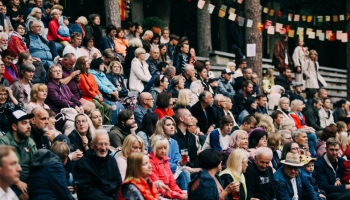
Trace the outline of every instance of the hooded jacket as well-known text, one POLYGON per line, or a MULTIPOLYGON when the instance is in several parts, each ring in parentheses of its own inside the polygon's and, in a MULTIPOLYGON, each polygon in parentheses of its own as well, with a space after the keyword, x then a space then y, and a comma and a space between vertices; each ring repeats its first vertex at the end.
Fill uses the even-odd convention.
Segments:
POLYGON ((123 142, 126 137, 130 134, 130 129, 126 129, 124 126, 119 123, 113 127, 109 133, 110 141, 111 144, 110 145, 114 147, 122 147, 123 142))
POLYGON ((58 35, 62 36, 63 37, 70 37, 69 30, 67 26, 67 25, 64 24, 64 20, 63 16, 60 16, 58 20, 59 27, 58 30, 58 35))
POLYGON ((65 172, 63 164, 60 161, 59 157, 52 152, 45 149, 40 149, 35 155, 35 160, 32 165, 31 171, 31 175, 29 179, 28 186, 28 192, 31 199, 36 200, 47 199, 56 200, 74 200, 69 191, 67 187, 67 181, 65 172))

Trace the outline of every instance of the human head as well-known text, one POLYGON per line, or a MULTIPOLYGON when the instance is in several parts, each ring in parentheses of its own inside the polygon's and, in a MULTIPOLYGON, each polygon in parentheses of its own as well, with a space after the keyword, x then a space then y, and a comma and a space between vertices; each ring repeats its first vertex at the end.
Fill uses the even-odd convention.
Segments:
POLYGON ((255 158, 254 162, 258 170, 262 172, 266 171, 268 168, 273 155, 272 150, 270 148, 266 147, 261 147, 256 150, 255 158))
POLYGON ((281 160, 284 160, 285 159, 288 152, 295 153, 293 154, 298 154, 299 156, 300 152, 300 146, 295 142, 294 141, 284 144, 282 151, 281 158, 281 160))
POLYGON ((191 98, 192 92, 190 89, 183 89, 179 91, 178 97, 176 103, 177 106, 182 106, 186 107, 186 106, 190 105, 192 97, 191 98))
POLYGON ((159 45, 160 41, 160 35, 156 33, 155 34, 154 32, 153 37, 150 42, 152 43, 150 44, 155 44, 159 45))
POLYGON ((231 79, 231 75, 234 74, 234 70, 233 72, 230 68, 225 68, 227 69, 222 70, 221 76, 224 81, 229 81, 231 79))
POLYGON ((229 156, 227 160, 227 169, 228 169, 232 172, 234 176, 239 177, 243 172, 244 174, 248 165, 248 153, 246 150, 242 149, 235 149, 229 156))
POLYGON ((231 134, 230 139, 229 146, 235 148, 249 149, 248 148, 248 135, 246 131, 242 130, 236 130, 231 134))
POLYGON ((189 44, 185 43, 182 43, 180 48, 182 53, 186 54, 189 53, 189 44))
POLYGON ((113 61, 115 59, 115 55, 113 51, 114 50, 107 48, 109 49, 105 49, 103 52, 103 58, 104 64, 108 66, 112 60, 113 61))
POLYGON ((154 135, 151 139, 150 144, 151 142, 151 145, 152 153, 159 158, 162 159, 166 156, 167 156, 169 148, 169 141, 164 137, 160 135, 154 135))
POLYGON ((138 180, 141 178, 147 179, 152 172, 152 165, 150 164, 148 155, 142 152, 135 152, 137 153, 132 153, 127 159, 127 166, 125 179, 126 181, 131 180, 138 180))
POLYGON ((94 151, 97 156, 100 157, 104 157, 108 156, 109 147, 110 145, 109 138, 108 134, 106 130, 97 130, 93 138, 92 139, 91 143, 91 147, 94 151))
POLYGON ((176 110, 174 117, 174 119, 176 123, 178 126, 182 125, 187 126, 191 125, 193 118, 191 113, 188 109, 184 108, 179 108, 181 109, 176 110))
POLYGON ((151 47, 150 52, 150 57, 151 59, 156 61, 157 60, 159 59, 159 48, 157 47, 151 47))
POLYGON ((9 49, 7 49, 3 51, 2 50, 1 55, 2 61, 4 62, 5 66, 9 66, 12 65, 13 60, 15 59, 17 55, 16 54, 15 52, 9 49))
POLYGON ((80 46, 82 42, 82 37, 81 33, 75 32, 70 35, 71 39, 71 45, 76 48, 79 47, 80 47, 80 46))
POLYGON ((145 59, 146 50, 143 48, 138 48, 136 49, 134 54, 136 58, 138 58, 142 60, 146 60, 145 59))
POLYGON ((42 131, 47 128, 48 124, 49 116, 48 112, 44 109, 40 107, 39 107, 32 109, 32 114, 34 114, 34 116, 31 120, 31 125, 37 130, 42 131))
POLYGON ((50 150, 51 151, 59 157, 62 164, 63 162, 64 166, 66 164, 68 160, 68 156, 70 152, 69 145, 68 147, 67 143, 59 141, 57 141, 53 143, 50 150))
POLYGON ((278 150, 281 143, 281 138, 282 138, 280 133, 276 132, 272 132, 268 134, 267 141, 267 146, 273 151, 274 151, 278 150))
POLYGON ((267 145, 267 133, 263 131, 259 130, 254 130, 250 135, 248 139, 249 148, 258 148, 263 146, 266 147, 267 145))
POLYGON ((159 93, 158 97, 157 95, 156 106, 159 108, 167 108, 173 104, 172 99, 172 94, 169 92, 161 92, 163 93, 159 93))
POLYGON ((303 166, 304 165, 300 162, 300 158, 299 155, 291 153, 287 153, 286 158, 286 159, 280 162, 284 164, 283 169, 283 171, 285 176, 291 179, 297 177, 299 173, 299 168, 303 166))
POLYGON ((292 142, 292 132, 289 130, 281 130, 277 132, 281 135, 281 144, 283 145, 287 143, 292 142))
POLYGON ((133 128, 135 123, 134 112, 130 110, 126 109, 127 110, 123 110, 118 113, 118 122, 126 128, 129 129, 133 128))
POLYGON ((271 115, 272 120, 273 118, 273 123, 278 126, 281 124, 284 119, 284 117, 283 112, 279 111, 280 110, 275 110, 271 115))
POLYGON ((200 80, 196 80, 198 81, 193 81, 190 86, 190 90, 197 95, 198 95, 203 92, 203 89, 204 91, 203 85, 202 85, 200 80))
POLYGON ((328 91, 324 88, 320 88, 318 91, 318 97, 322 99, 328 98, 328 91))
POLYGON ((187 64, 186 64, 184 68, 184 72, 186 76, 187 75, 192 78, 193 77, 195 76, 195 70, 193 65, 187 64))
POLYGON ((250 115, 249 115, 245 117, 244 118, 242 122, 241 127, 244 131, 249 132, 256 127, 257 121, 255 117, 250 115))
POLYGON ((308 156, 302 155, 300 157, 300 161, 303 165, 303 169, 309 173, 313 173, 314 169, 314 164, 316 160, 315 158, 312 158, 308 156))
POLYGON ((314 98, 312 101, 313 106, 316 110, 320 110, 322 108, 323 104, 322 99, 320 98, 314 98))
POLYGON ((109 65, 107 69, 106 75, 107 74, 111 74, 120 75, 124 74, 123 68, 122 64, 118 61, 112 61, 109 65))
POLYGON ((121 39, 125 38, 124 37, 124 32, 122 28, 120 27, 118 27, 116 33, 115 37, 121 39))
POLYGON ((242 73, 243 71, 243 75, 246 80, 251 80, 252 78, 253 71, 252 68, 248 67, 244 67, 242 73))
POLYGON ((59 19, 60 15, 61 15, 61 11, 58 9, 52 9, 50 13, 50 17, 51 15, 52 19, 57 19, 55 20, 59 19))
POLYGON ((218 168, 218 171, 221 170, 221 153, 214 149, 205 149, 207 150, 203 150, 197 157, 197 165, 203 169, 207 170, 211 169, 218 168))
POLYGON ((220 108, 224 108, 225 106, 225 96, 222 94, 216 94, 214 98, 214 104, 220 108))
POLYGON ((148 108, 152 108, 154 104, 154 99, 153 99, 151 94, 147 92, 142 92, 141 94, 140 92, 139 100, 140 98, 139 102, 141 106, 145 108, 145 106, 148 110, 148 108))
POLYGON ((95 128, 96 129, 100 129, 102 127, 102 123, 103 119, 102 120, 101 112, 97 109, 92 109, 89 113, 88 115, 91 120, 93 125, 95 128))
POLYGON ((10 122, 12 130, 14 137, 22 141, 29 138, 31 133, 31 129, 30 122, 34 116, 33 114, 26 114, 24 111, 20 110, 15 110, 17 111, 13 111, 9 118, 9 122, 10 122))
POLYGON ((311 60, 317 61, 318 59, 318 52, 317 54, 316 50, 310 50, 309 52, 309 56, 311 60))
POLYGON ((204 91, 200 93, 198 99, 199 99, 199 103, 200 102, 206 106, 207 107, 212 105, 214 100, 213 97, 213 96, 210 92, 206 91, 204 91))
MULTIPOLYGON (((60 64, 62 65, 62 67, 68 70, 71 70, 76 63, 77 62, 77 58, 76 58, 75 54, 71 53, 66 53, 68 54, 63 55, 63 57, 61 61, 60 60, 60 64)), ((85 63, 84 60, 85 62, 84 58, 87 58, 82 56, 78 58, 79 62, 78 66, 79 65, 82 65, 80 64, 85 63)), ((80 67, 83 68, 83 66, 80 67)))
POLYGON ((49 79, 54 80, 58 80, 62 79, 62 67, 59 65, 54 65, 50 67, 49 72, 49 79))
POLYGON ((80 16, 80 18, 79 16, 75 22, 78 23, 80 23, 83 27, 87 25, 88 23, 88 21, 86 17, 84 16, 80 16))
POLYGON ((289 98, 285 97, 281 97, 283 98, 280 98, 279 103, 279 107, 283 110, 288 110, 289 108, 290 101, 289 98))
POLYGON ((143 131, 149 138, 156 130, 156 128, 158 120, 158 115, 154 113, 150 112, 147 112, 144 116, 142 120, 141 125, 139 128, 139 131, 143 131))
POLYGON ((337 139, 333 138, 328 138, 326 142, 326 153, 328 158, 330 162, 334 162, 338 156, 339 148, 339 141, 337 139))
POLYGON ((3 187, 5 186, 6 188, 11 186, 15 184, 19 181, 20 173, 22 169, 20 165, 19 166, 19 161, 15 153, 15 148, 11 146, 0 145, 0 179, 3 185, 3 187))
POLYGON ((38 84, 34 84, 31 90, 30 95, 31 99, 30 97, 31 102, 37 102, 38 99, 43 100, 43 99, 45 100, 47 96, 48 89, 46 85, 42 83, 36 83, 38 84))
POLYGON ((154 134, 156 135, 160 135, 164 137, 169 138, 169 137, 174 135, 175 131, 176 124, 174 119, 172 117, 166 116, 162 118, 158 121, 158 122, 156 126, 154 134), (169 130, 167 126, 169 126, 170 129, 169 130))
POLYGON ((0 49, 3 51, 7 49, 8 45, 8 37, 7 33, 3 32, 0 32, 0 49))
POLYGON ((260 94, 256 96, 258 106, 261 107, 265 108, 267 103, 267 98, 264 94, 260 94))
POLYGON ((178 76, 174 76, 171 80, 172 84, 172 87, 178 89, 178 90, 183 89, 184 89, 184 85, 185 79, 183 76, 179 75, 176 75, 178 76))
POLYGON ((327 110, 328 110, 332 108, 332 104, 331 100, 327 97, 325 98, 323 98, 323 108, 327 110))
POLYGON ((101 25, 100 24, 100 18, 101 18, 99 14, 90 14, 89 17, 89 21, 92 25, 97 26, 101 25))
POLYGON ((87 73, 90 67, 91 66, 87 64, 87 58, 86 56, 82 56, 78 58, 74 67, 74 70, 80 70, 81 73, 87 73))
POLYGON ((93 125, 91 120, 88 115, 81 113, 80 113, 76 115, 74 121, 74 127, 77 132, 81 135, 85 135, 89 138, 93 138, 95 134, 95 128, 93 125))
POLYGON ((230 115, 226 115, 224 116, 223 116, 220 122, 220 125, 221 133, 226 134, 232 133, 231 132, 231 131, 233 127, 233 120, 231 116, 230 115))
POLYGON ((170 37, 170 44, 174 46, 177 46, 179 41, 179 36, 175 35, 176 34, 171 34, 170 37))
POLYGON ((332 124, 328 126, 327 126, 324 128, 320 137, 320 140, 325 141, 326 141, 330 138, 336 138, 336 135, 338 131, 337 127, 332 124))
POLYGON ((248 80, 249 81, 244 81, 242 85, 243 87, 243 92, 247 94, 252 94, 253 90, 253 84, 252 82, 248 80))
POLYGON ((21 79, 24 79, 29 81, 32 80, 33 76, 34 76, 35 68, 33 64, 29 63, 22 63, 21 66, 20 71, 20 75, 21 79))
POLYGON ((40 8, 43 7, 43 0, 34 0, 35 5, 40 8))
POLYGON ((104 64, 102 58, 95 58, 97 59, 93 59, 90 64, 90 69, 97 71, 103 71, 104 69, 104 64))
POLYGON ((145 153, 144 150, 144 143, 142 139, 138 135, 134 134, 130 134, 124 139, 122 147, 122 155, 126 158, 132 154, 132 153, 139 152, 145 153))
POLYGON ((24 27, 26 27, 24 23, 16 23, 18 24, 14 25, 14 30, 22 36, 24 36, 26 32, 26 28, 24 27))
POLYGON ((291 112, 301 112, 304 106, 305 106, 303 102, 301 100, 295 99, 297 100, 293 100, 291 103, 291 107, 290 105, 291 109, 291 112))
POLYGON ((308 144, 308 142, 307 133, 303 130, 298 130, 300 129, 294 131, 292 136, 294 141, 299 144, 300 147, 303 147, 308 144))

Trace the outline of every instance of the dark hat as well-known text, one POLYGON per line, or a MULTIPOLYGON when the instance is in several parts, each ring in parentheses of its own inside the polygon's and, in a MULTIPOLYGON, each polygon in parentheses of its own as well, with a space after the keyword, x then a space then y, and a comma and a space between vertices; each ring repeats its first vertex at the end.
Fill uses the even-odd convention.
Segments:
POLYGON ((63 19, 69 19, 71 17, 65 16, 63 16, 63 19))
POLYGON ((10 122, 13 123, 18 123, 16 122, 20 121, 33 118, 34 116, 34 114, 28 114, 26 113, 22 110, 17 110, 13 111, 10 117, 10 122))
POLYGON ((209 78, 208 82, 211 83, 219 80, 217 79, 219 78, 209 78))
POLYGON ((49 8, 50 9, 54 6, 49 3, 46 3, 43 7, 45 10, 49 8))
POLYGON ((293 85, 293 88, 301 86, 303 86, 303 83, 299 82, 295 82, 293 85))
POLYGON ((228 68, 227 68, 223 70, 222 69, 222 74, 230 74, 230 75, 235 73, 233 72, 228 68))
POLYGON ((71 144, 70 140, 67 136, 63 134, 60 134, 54 138, 53 143, 57 141, 63 142, 67 144, 71 152, 75 151, 74 150, 74 149, 71 144))

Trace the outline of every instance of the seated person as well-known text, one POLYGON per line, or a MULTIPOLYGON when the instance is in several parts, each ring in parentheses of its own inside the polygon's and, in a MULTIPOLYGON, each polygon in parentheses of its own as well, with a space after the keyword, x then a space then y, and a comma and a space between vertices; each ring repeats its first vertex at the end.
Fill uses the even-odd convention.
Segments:
POLYGON ((86 56, 88 60, 88 63, 91 63, 92 60, 98 58, 102 57, 101 53, 98 49, 94 47, 94 40, 93 36, 87 36, 83 38, 82 45, 80 49, 83 56, 86 56))
POLYGON ((58 35, 59 35, 63 37, 70 37, 69 29, 68 28, 69 22, 68 17, 64 16, 60 16, 58 20, 59 25, 58 32, 57 31, 58 35))
POLYGON ((214 129, 207 138, 202 150, 209 148, 211 148, 220 151, 228 149, 230 140, 230 135, 233 125, 233 120, 231 116, 227 115, 225 115, 221 120, 220 124, 220 128, 214 129))
POLYGON ((53 54, 57 53, 57 51, 63 50, 63 47, 70 41, 70 37, 63 37, 58 34, 59 24, 58 20, 61 14, 61 12, 57 9, 53 9, 50 14, 52 19, 49 23, 48 26, 48 30, 47 39, 55 44, 53 47, 56 47, 56 49, 53 49, 53 54))
POLYGON ((12 85, 9 87, 12 89, 14 97, 21 103, 26 106, 30 101, 30 92, 33 85, 32 85, 31 81, 33 77, 35 69, 35 67, 31 64, 27 63, 23 63, 21 66, 21 72, 20 70, 21 78, 22 79, 14 81, 12 85))
POLYGON ((13 60, 16 58, 16 54, 12 51, 7 49, 1 52, 1 59, 5 66, 5 71, 3 75, 4 79, 6 79, 9 83, 11 86, 13 82, 19 78, 18 70, 15 64, 13 64, 13 60))

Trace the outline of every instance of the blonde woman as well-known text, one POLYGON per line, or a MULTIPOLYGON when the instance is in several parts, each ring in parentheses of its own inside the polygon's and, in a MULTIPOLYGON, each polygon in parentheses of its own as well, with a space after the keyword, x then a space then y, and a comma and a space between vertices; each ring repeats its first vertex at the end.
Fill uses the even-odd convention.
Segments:
POLYGON ((180 89, 174 110, 175 111, 180 108, 185 108, 190 109, 190 104, 192 100, 192 91, 189 89, 182 89, 181 91, 180 89))
POLYGON ((145 153, 143 146, 143 140, 138 136, 134 134, 129 134, 125 139, 122 146, 122 151, 118 153, 118 158, 116 159, 120 173, 123 181, 125 178, 126 173, 127 169, 127 159, 132 153, 139 152, 145 153))
POLYGON ((273 119, 267 114, 263 114, 260 118, 259 122, 256 127, 256 128, 252 130, 248 133, 249 137, 251 133, 256 130, 261 130, 268 133, 276 131, 275 130, 275 128, 273 123, 273 119))
MULTIPOLYGON (((248 152, 242 149, 237 149, 231 153, 228 159, 227 164, 227 168, 219 173, 220 178, 223 182, 223 188, 227 187, 230 183, 234 182, 238 182, 240 183, 238 191, 236 189, 235 192, 239 192, 239 200, 245 200, 247 196, 247 193, 246 182, 244 174, 248 165, 248 152)), ((233 199, 233 193, 230 193, 227 197, 227 199, 233 199)))
POLYGON ((170 89, 169 92, 172 93, 172 98, 178 98, 179 91, 182 89, 184 89, 185 82, 185 78, 181 75, 176 75, 178 76, 174 76, 171 81, 172 84, 170 89))
POLYGON ((102 121, 102 116, 99 110, 98 109, 94 109, 90 111, 88 115, 91 120, 93 125, 96 130, 101 129, 102 129, 102 124, 103 126, 102 121))
POLYGON ((327 87, 327 84, 324 79, 319 72, 318 53, 314 50, 310 50, 310 51, 309 55, 310 59, 306 61, 305 67, 303 73, 304 73, 306 77, 305 84, 305 88, 308 89, 319 89, 323 87, 327 87))
POLYGON ((266 73, 264 77, 263 76, 262 86, 264 94, 270 94, 272 86, 274 86, 274 69, 272 68, 268 68, 266 71, 266 73))
POLYGON ((338 121, 336 124, 337 130, 338 128, 337 134, 339 139, 340 145, 340 152, 342 153, 342 157, 344 155, 346 150, 349 146, 349 141, 350 137, 349 137, 347 132, 348 130, 347 125, 346 123, 342 121, 338 121))
POLYGON ((309 52, 307 47, 304 47, 304 43, 303 39, 299 39, 298 42, 297 46, 294 50, 292 57, 295 67, 296 72, 295 75, 295 82, 302 82, 303 84, 303 69, 305 68, 305 64, 308 58, 309 52))
POLYGON ((27 104, 26 109, 26 113, 31 113, 33 109, 37 107, 41 107, 45 109, 50 109, 50 107, 46 104, 44 103, 46 99, 48 93, 48 89, 46 85, 41 83, 37 83, 39 84, 34 84, 30 93, 30 102, 27 104))
POLYGON ((112 61, 109 65, 107 69, 106 76, 109 81, 117 88, 118 92, 119 98, 123 98, 128 96, 128 91, 125 85, 124 76, 123 77, 124 72, 123 67, 121 63, 117 61, 112 61))

